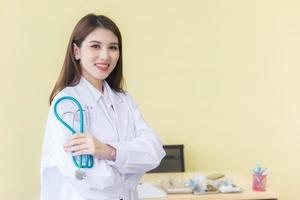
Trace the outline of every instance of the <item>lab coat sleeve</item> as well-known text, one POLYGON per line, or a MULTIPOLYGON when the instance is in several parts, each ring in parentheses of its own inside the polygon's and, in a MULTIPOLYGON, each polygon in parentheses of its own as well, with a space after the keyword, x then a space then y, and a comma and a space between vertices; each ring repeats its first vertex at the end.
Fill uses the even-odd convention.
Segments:
MULTIPOLYGON (((55 117, 52 104, 49 112, 45 136, 43 155, 42 159, 43 165, 43 170, 50 168, 56 167, 65 180, 80 193, 84 197, 90 196, 93 190, 102 190, 108 188, 112 186, 118 185, 124 181, 124 175, 120 174, 114 167, 108 164, 106 160, 101 160, 94 157, 94 167, 89 169, 85 169, 87 178, 83 180, 77 180, 75 177, 75 172, 77 168, 73 163, 71 154, 64 151, 63 145, 69 140, 71 136, 71 132, 60 123, 55 117)), ((73 124, 70 119, 65 118, 64 120, 69 124, 73 124)), ((68 106, 64 104, 63 109, 67 110, 68 106)))
POLYGON ((123 174, 142 174, 153 169, 159 165, 162 159, 165 155, 165 152, 162 146, 160 139, 156 133, 146 124, 139 110, 137 105, 131 97, 126 93, 125 98, 129 107, 129 109, 133 117, 134 134, 135 136, 132 140, 126 141, 122 141, 114 143, 110 143, 110 145, 116 148, 116 161, 112 164, 123 174))

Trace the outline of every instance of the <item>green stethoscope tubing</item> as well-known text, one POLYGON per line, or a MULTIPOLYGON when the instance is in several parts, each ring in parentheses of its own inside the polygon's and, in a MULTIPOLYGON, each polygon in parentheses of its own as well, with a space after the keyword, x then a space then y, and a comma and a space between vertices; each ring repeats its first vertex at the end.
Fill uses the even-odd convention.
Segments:
MULTIPOLYGON (((80 120, 80 133, 82 133, 83 135, 84 129, 84 117, 83 113, 84 111, 81 105, 78 100, 77 101, 74 97, 68 96, 64 96, 60 98, 54 103, 54 113, 56 117, 66 128, 72 132, 72 134, 76 134, 77 132, 68 124, 60 117, 57 111, 57 107, 60 102, 64 100, 70 100, 76 104, 78 108, 77 113, 79 110, 80 120)), ((75 158, 78 156, 72 156, 72 158, 74 165, 78 168, 92 168, 94 164, 94 159, 92 155, 79 155, 79 163, 78 160, 75 158), (85 162, 83 162, 83 156, 84 156, 85 160, 85 162)))

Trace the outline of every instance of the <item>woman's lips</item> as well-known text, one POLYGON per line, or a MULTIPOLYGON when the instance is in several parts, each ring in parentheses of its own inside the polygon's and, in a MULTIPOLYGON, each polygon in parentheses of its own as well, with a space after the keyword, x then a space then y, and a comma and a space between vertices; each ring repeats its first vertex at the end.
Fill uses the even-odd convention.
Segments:
POLYGON ((109 67, 109 64, 107 63, 96 63, 95 65, 97 68, 98 69, 103 72, 104 72, 108 71, 109 67))

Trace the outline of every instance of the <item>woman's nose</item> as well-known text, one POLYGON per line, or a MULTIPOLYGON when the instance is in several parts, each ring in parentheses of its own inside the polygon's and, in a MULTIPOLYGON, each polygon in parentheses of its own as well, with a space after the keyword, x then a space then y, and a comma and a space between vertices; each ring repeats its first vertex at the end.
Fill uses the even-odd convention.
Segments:
POLYGON ((99 54, 100 59, 106 60, 107 59, 108 59, 109 56, 108 51, 107 49, 102 49, 99 54))

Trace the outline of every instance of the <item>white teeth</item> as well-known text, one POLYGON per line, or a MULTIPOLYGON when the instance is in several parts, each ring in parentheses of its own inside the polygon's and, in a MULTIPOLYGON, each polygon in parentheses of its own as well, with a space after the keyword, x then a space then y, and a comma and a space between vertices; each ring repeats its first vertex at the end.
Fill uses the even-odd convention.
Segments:
POLYGON ((109 64, 95 64, 96 66, 101 67, 109 67, 109 64))

